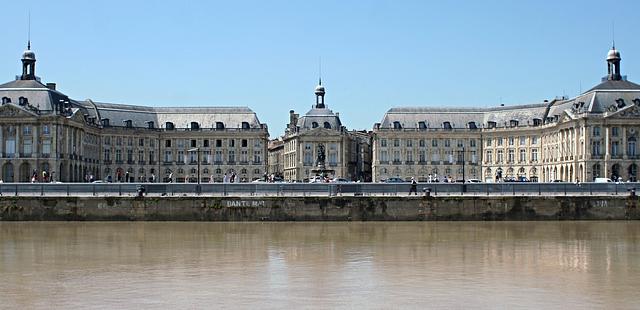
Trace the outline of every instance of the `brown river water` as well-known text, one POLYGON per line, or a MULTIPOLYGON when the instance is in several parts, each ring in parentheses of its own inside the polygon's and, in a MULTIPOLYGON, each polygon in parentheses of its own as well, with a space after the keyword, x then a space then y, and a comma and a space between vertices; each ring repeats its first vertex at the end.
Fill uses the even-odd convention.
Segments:
POLYGON ((420 309, 433 308, 456 309, 506 309, 521 308, 544 309, 602 308, 613 309, 640 309, 640 222, 494 222, 242 223, 144 222, 6 222, 0 224, 0 308, 19 309, 165 308, 170 309, 304 309, 308 308, 389 309, 420 309))

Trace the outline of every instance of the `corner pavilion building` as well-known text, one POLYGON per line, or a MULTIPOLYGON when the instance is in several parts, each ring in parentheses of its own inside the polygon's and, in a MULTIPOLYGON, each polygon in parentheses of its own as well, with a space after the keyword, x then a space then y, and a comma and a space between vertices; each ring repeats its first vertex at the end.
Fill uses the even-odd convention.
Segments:
POLYGON ((22 56, 22 74, 13 81, 0 85, 0 171, 3 182, 28 182, 35 174, 40 182, 46 174, 48 181, 78 182, 87 181, 90 175, 95 179, 106 179, 123 182, 169 181, 170 175, 173 182, 195 182, 200 178, 202 182, 222 181, 224 174, 236 173, 237 181, 246 182, 263 176, 266 171, 268 132, 266 124, 260 123, 255 113, 247 107, 184 107, 176 108, 152 107, 96 102, 89 100, 75 100, 58 91, 54 83, 43 84, 35 73, 36 57, 29 44, 22 56))
POLYGON ((637 142, 640 137, 640 85, 628 81, 621 74, 620 66, 621 60, 620 52, 613 47, 608 53, 606 61, 608 73, 600 84, 574 98, 562 98, 530 105, 488 108, 435 108, 423 107, 390 109, 373 129, 373 180, 379 181, 392 177, 407 179, 415 177, 422 181, 437 177, 441 182, 444 176, 457 180, 478 179, 487 182, 527 179, 531 181, 547 182, 558 180, 569 182, 593 181, 597 177, 637 181, 639 159, 637 142))

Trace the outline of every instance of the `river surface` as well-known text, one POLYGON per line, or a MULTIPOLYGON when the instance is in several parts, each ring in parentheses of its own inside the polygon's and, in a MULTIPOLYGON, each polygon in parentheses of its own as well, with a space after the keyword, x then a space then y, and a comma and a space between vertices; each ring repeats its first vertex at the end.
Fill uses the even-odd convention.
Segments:
POLYGON ((268 308, 283 309, 325 308, 378 309, 401 308, 444 308, 448 309, 491 308, 573 309, 580 308, 638 309, 640 305, 640 222, 443 222, 297 223, 85 222, 38 222, 0 223, 0 307, 15 309, 167 308, 172 309, 268 308))

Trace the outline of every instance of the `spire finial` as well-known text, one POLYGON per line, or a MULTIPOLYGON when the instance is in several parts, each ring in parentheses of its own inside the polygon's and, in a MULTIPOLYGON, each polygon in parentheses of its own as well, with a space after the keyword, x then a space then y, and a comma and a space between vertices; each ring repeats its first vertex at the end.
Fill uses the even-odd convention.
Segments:
POLYGON ((612 23, 612 49, 616 50, 615 49, 615 20, 613 20, 612 23))
POLYGON ((30 32, 31 20, 31 16, 30 11, 29 9, 28 18, 28 43, 27 50, 30 50, 30 32))
POLYGON ((319 77, 319 85, 322 85, 321 79, 322 77, 322 59, 320 55, 319 57, 319 73, 318 71, 319 77))

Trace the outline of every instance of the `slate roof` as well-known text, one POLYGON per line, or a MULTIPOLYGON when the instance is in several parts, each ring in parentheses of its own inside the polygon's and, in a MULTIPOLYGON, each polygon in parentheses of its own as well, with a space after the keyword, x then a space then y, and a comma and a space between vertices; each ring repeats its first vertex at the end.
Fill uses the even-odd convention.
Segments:
POLYGON ((469 123, 472 122, 479 128, 491 121, 496 122, 498 126, 509 124, 511 120, 515 120, 524 125, 535 118, 542 119, 547 107, 547 103, 524 105, 516 106, 484 108, 440 108, 418 107, 399 107, 390 109, 384 116, 380 124, 380 128, 394 128, 394 122, 399 122, 404 129, 415 129, 419 128, 419 123, 424 121, 428 128, 442 128, 444 122, 449 122, 453 128, 469 128, 469 123))
POLYGON ((339 116, 337 115, 331 110, 327 108, 315 108, 315 107, 310 110, 303 116, 299 118, 297 123, 297 127, 303 129, 312 129, 313 121, 317 123, 319 127, 324 127, 324 123, 328 122, 333 130, 340 130, 342 126, 339 116))
POLYGON ((53 103, 62 100, 70 100, 67 96, 57 91, 48 88, 40 82, 35 80, 14 80, 0 85, 0 98, 5 97, 10 98, 12 103, 18 104, 20 96, 28 99, 29 104, 43 111, 53 110, 53 103))

